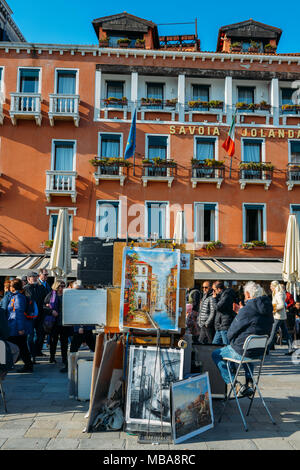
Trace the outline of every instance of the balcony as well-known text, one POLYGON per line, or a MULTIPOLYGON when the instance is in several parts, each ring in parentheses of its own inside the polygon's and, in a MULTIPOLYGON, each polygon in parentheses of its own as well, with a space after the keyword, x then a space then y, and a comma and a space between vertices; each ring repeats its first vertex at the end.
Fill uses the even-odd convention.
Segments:
POLYGON ((286 182, 289 191, 292 190, 294 186, 300 185, 300 163, 298 164, 294 163, 290 163, 287 165, 286 176, 287 180, 286 182))
POLYGON ((41 112, 41 94, 35 93, 11 93, 11 102, 10 115, 13 125, 16 125, 18 119, 25 119, 29 120, 31 119, 35 119, 37 125, 41 126, 42 117, 41 112))
POLYGON ((243 123, 248 124, 252 122, 254 117, 257 124, 264 124, 268 125, 270 122, 270 118, 272 115, 272 109, 271 105, 263 101, 260 103, 249 103, 251 104, 240 102, 236 103, 234 107, 237 113, 237 118, 236 120, 237 124, 243 123))
POLYGON ((120 186, 124 186, 125 181, 128 176, 128 172, 131 165, 129 162, 122 159, 114 158, 104 158, 100 159, 96 157, 95 159, 90 162, 95 167, 96 171, 94 175, 95 179, 97 185, 99 185, 100 181, 119 181, 120 186))
POLYGON ((141 113, 141 120, 160 120, 161 117, 163 121, 164 120, 170 120, 175 121, 175 117, 178 110, 178 106, 177 99, 164 100, 157 98, 141 98, 137 104, 137 108, 141 113))
POLYGON ((272 164, 268 162, 261 163, 253 162, 246 163, 240 163, 239 177, 239 181, 241 189, 244 190, 247 184, 264 185, 264 189, 268 190, 272 182, 273 176, 273 170, 274 168, 272 164))
POLYGON ((49 113, 48 113, 51 126, 54 126, 55 119, 60 120, 74 120, 75 127, 79 127, 80 116, 79 115, 79 107, 80 97, 77 95, 50 94, 49 97, 50 98, 49 113))
POLYGON ((192 162, 191 177, 192 187, 195 188, 197 187, 197 184, 206 183, 211 183, 216 184, 217 189, 220 189, 221 185, 224 180, 225 173, 225 169, 224 162, 213 160, 197 160, 193 159, 192 162))
POLYGON ((282 119, 282 125, 298 125, 300 121, 300 104, 286 104, 281 106, 279 110, 280 114, 280 118, 282 119))
POLYGON ((170 189, 174 180, 177 174, 177 164, 172 160, 161 161, 160 159, 152 160, 154 161, 143 160, 142 173, 142 182, 144 187, 147 187, 148 182, 167 182, 170 189))
POLYGON ((70 196, 73 203, 76 203, 77 192, 76 191, 76 183, 77 171, 65 171, 51 170, 46 172, 46 188, 45 192, 46 196, 48 202, 51 202, 51 196, 70 196))
POLYGON ((204 121, 202 117, 200 118, 196 115, 213 115, 216 117, 212 120, 215 121, 222 122, 224 111, 224 101, 208 101, 192 100, 185 103, 185 112, 188 116, 188 122, 204 121))

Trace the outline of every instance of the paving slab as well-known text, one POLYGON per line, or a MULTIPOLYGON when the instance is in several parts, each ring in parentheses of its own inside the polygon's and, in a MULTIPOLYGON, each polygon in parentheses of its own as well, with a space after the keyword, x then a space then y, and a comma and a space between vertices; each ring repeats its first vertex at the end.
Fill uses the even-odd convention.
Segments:
POLYGON ((32 438, 22 439, 18 438, 14 438, 12 439, 10 438, 2 445, 1 450, 45 450, 47 445, 49 441, 49 439, 42 438, 36 439, 32 438))

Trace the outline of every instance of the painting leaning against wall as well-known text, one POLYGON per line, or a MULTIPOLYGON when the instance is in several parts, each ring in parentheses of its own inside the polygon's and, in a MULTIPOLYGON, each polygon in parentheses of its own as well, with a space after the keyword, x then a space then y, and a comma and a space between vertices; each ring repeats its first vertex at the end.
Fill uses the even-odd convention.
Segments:
POLYGON ((120 310, 120 318, 119 325, 121 330, 128 328, 135 328, 149 330, 159 329, 165 331, 178 331, 179 304, 180 260, 180 250, 162 249, 155 249, 136 247, 125 247, 123 253, 122 278, 120 310))

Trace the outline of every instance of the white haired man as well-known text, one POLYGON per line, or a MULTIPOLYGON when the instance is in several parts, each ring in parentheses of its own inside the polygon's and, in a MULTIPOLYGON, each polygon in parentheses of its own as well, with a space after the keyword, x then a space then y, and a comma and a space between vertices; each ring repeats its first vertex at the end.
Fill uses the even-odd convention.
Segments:
MULTIPOLYGON (((223 348, 216 350, 211 354, 214 361, 219 369, 223 379, 228 384, 230 384, 230 379, 227 368, 226 361, 222 358, 229 357, 240 360, 243 354, 243 346, 246 339, 249 335, 270 335, 273 323, 273 310, 272 303, 268 296, 264 295, 263 287, 251 281, 244 286, 245 306, 239 310, 239 312, 231 324, 227 334, 229 345, 223 348)), ((238 396, 250 396, 253 392, 253 385, 251 375, 245 365, 246 384, 244 386, 238 382, 237 387, 238 396)), ((247 359, 254 359, 260 357, 264 352, 260 349, 249 350, 247 359)))

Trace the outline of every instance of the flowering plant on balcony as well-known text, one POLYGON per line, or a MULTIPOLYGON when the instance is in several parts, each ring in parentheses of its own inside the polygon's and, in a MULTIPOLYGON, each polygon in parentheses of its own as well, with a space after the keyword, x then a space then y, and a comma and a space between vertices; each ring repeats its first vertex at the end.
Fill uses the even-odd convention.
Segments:
POLYGON ((269 43, 265 45, 264 48, 265 52, 270 53, 276 53, 276 51, 277 47, 269 43))
POLYGON ((242 46, 241 42, 235 42, 231 44, 230 48, 231 52, 240 52, 242 48, 242 46))
POLYGON ((209 102, 209 106, 210 110, 211 108, 218 109, 223 109, 224 102, 219 100, 212 100, 210 101, 209 102))
POLYGON ((193 100, 188 102, 188 106, 191 108, 209 108, 209 103, 208 101, 194 100, 193 100))
POLYGON ((122 158, 112 157, 110 158, 106 157, 102 157, 101 159, 96 157, 95 159, 90 160, 90 163, 94 166, 98 167, 99 166, 113 166, 128 167, 132 166, 130 162, 122 158))
POLYGON ((104 99, 105 104, 107 105, 114 104, 118 104, 127 105, 128 103, 128 99, 125 97, 119 98, 113 97, 109 97, 106 99, 104 99))
POLYGON ((171 107, 176 107, 176 105, 178 101, 175 97, 174 99, 170 99, 166 100, 166 106, 171 107))
POLYGON ((271 171, 274 169, 274 165, 270 164, 272 163, 260 162, 241 162, 240 165, 239 164, 241 170, 258 170, 271 171))
POLYGON ((161 105, 162 103, 162 99, 158 98, 141 98, 141 103, 142 107, 144 105, 148 106, 155 105, 161 105))
POLYGON ((284 104, 286 105, 282 105, 282 110, 285 111, 300 111, 300 104, 284 104))
POLYGON ((258 52, 260 47, 260 43, 259 43, 255 41, 251 40, 250 42, 250 46, 248 50, 248 52, 258 52))
POLYGON ((237 102, 235 107, 239 110, 252 110, 250 111, 259 110, 267 110, 269 111, 271 107, 266 101, 262 101, 258 104, 254 103, 237 102))
POLYGON ((109 43, 109 37, 104 33, 103 35, 103 32, 99 39, 99 47, 108 47, 109 43))
POLYGON ((135 43, 135 47, 140 48, 145 48, 145 39, 138 38, 135 43))
POLYGON ((125 45, 130 43, 132 41, 128 38, 121 38, 117 40, 117 43, 120 45, 125 44, 125 45))
POLYGON ((208 251, 212 251, 216 249, 222 248, 222 244, 221 241, 217 240, 218 241, 210 241, 206 246, 206 250, 208 251))
POLYGON ((220 168, 224 166, 224 161, 221 161, 213 159, 202 159, 204 160, 192 158, 191 161, 192 165, 195 166, 199 166, 203 167, 204 166, 209 168, 213 168, 216 167, 220 168))
POLYGON ((242 244, 242 249, 246 249, 250 250, 259 247, 265 247, 267 246, 265 242, 263 241, 257 241, 258 240, 254 241, 248 242, 242 244))
POLYGON ((145 159, 142 161, 143 165, 150 166, 161 166, 165 167, 170 166, 168 167, 173 167, 177 166, 177 163, 172 159, 167 159, 169 160, 159 157, 155 157, 151 160, 145 159))

